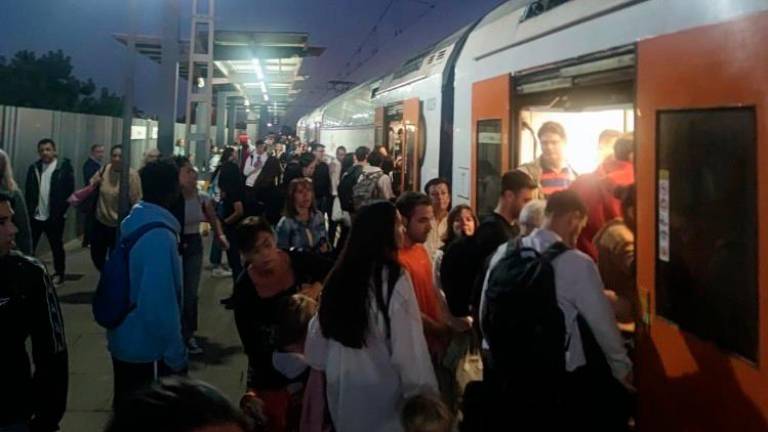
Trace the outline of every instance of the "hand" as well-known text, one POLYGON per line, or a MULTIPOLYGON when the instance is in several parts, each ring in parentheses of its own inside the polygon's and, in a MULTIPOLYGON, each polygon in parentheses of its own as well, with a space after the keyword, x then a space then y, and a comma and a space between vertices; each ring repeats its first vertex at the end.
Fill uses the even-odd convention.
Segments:
POLYGON ((225 251, 229 249, 230 246, 228 241, 225 235, 221 234, 222 235, 217 236, 215 240, 219 245, 221 249, 225 251))
POLYGON ((97 186, 102 182, 102 178, 100 172, 97 172, 90 180, 90 185, 97 186))
POLYGON ((322 284, 318 282, 311 284, 302 284, 299 293, 315 300, 318 300, 322 291, 322 284))

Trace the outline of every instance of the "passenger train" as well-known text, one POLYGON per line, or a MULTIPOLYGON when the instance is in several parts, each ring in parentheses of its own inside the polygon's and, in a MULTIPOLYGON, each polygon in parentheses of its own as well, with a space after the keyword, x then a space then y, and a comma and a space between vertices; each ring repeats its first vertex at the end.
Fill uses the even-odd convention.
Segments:
POLYGON ((604 128, 635 133, 637 186, 636 278, 643 311, 636 353, 635 377, 639 391, 637 423, 640 431, 768 431, 768 264, 768 223, 768 187, 768 157, 768 0, 511 0, 402 64, 397 70, 349 90, 302 118, 296 127, 303 141, 320 141, 333 150, 336 146, 382 145, 403 162, 396 183, 399 190, 419 190, 431 178, 439 176, 451 179, 453 204, 468 203, 482 213, 491 210, 497 197, 487 187, 502 173, 539 156, 535 130, 548 119, 563 123, 568 134, 567 157, 576 172, 589 173, 598 165, 597 137, 604 128))

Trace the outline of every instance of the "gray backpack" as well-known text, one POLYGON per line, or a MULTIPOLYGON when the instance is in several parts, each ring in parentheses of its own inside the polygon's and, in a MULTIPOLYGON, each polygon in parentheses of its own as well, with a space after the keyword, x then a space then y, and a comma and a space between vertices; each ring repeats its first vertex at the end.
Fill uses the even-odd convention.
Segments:
POLYGON ((353 187, 353 206, 355 211, 359 210, 362 206, 375 199, 380 198, 380 194, 378 186, 379 179, 384 175, 385 175, 383 171, 375 171, 377 172, 362 173, 357 183, 353 187))

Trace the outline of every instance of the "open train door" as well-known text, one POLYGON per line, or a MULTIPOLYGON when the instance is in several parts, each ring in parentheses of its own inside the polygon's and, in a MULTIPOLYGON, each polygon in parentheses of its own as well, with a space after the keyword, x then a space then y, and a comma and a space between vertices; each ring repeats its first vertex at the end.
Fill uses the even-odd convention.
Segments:
POLYGON ((511 113, 511 92, 512 78, 508 73, 500 76, 474 83, 472 90, 472 138, 471 161, 473 172, 471 176, 471 205, 481 217, 492 213, 497 203, 501 175, 509 169, 510 157, 511 113))
POLYGON ((402 122, 404 127, 403 146, 403 174, 401 177, 401 191, 420 191, 422 151, 420 136, 421 103, 419 98, 412 98, 403 101, 402 122))
POLYGON ((639 392, 638 425, 639 431, 768 431, 768 238, 768 169, 768 146, 768 14, 760 14, 738 20, 649 39, 638 43, 637 122, 638 221, 637 226, 637 279, 643 312, 642 336, 639 341, 636 375, 639 392))

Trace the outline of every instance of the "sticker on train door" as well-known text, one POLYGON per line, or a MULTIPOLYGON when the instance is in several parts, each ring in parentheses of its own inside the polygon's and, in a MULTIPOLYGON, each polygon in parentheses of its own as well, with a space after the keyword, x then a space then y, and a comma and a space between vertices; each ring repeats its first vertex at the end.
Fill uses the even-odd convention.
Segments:
POLYGON ((669 214, 670 204, 669 200, 670 194, 669 170, 659 170, 658 185, 658 240, 659 244, 658 248, 659 260, 666 262, 670 262, 670 223, 669 214))

